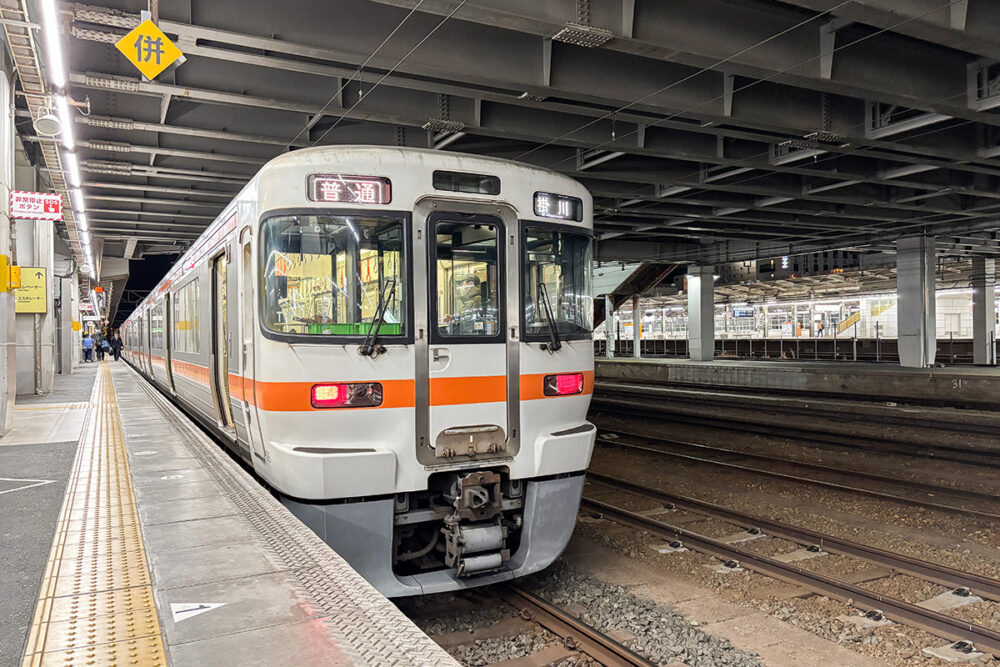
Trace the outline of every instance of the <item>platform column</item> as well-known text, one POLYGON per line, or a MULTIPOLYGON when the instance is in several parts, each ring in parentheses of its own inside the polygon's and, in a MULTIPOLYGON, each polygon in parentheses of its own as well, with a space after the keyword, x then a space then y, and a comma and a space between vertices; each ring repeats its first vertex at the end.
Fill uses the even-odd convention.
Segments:
POLYGON ((688 307, 689 350, 691 360, 708 361, 714 358, 715 331, 714 304, 714 266, 689 266, 687 275, 688 307))
MULTIPOLYGON (((0 72, 0 254, 6 255, 14 263, 14 249, 11 242, 12 221, 9 216, 9 194, 13 171, 14 155, 14 128, 12 108, 12 86, 9 74, 9 66, 5 56, 3 68, 0 72)), ((14 291, 0 292, 0 435, 6 434, 12 428, 17 369, 16 361, 15 310, 16 301, 14 291)))
POLYGON ((897 284, 898 306, 897 311, 898 349, 901 367, 927 367, 934 364, 936 349, 935 259, 935 242, 933 237, 917 236, 897 239, 897 284))
POLYGON ((641 332, 642 314, 639 307, 639 296, 635 294, 632 298, 633 314, 633 358, 641 358, 641 332))
POLYGON ((614 302, 613 295, 609 294, 605 296, 605 319, 606 341, 606 347, 605 354, 606 358, 614 358, 615 333, 614 322, 614 302))
POLYGON ((972 268, 971 277, 973 312, 973 351, 974 363, 978 365, 991 365, 996 363, 995 354, 995 332, 996 328, 995 297, 995 259, 976 256, 972 258, 972 268))

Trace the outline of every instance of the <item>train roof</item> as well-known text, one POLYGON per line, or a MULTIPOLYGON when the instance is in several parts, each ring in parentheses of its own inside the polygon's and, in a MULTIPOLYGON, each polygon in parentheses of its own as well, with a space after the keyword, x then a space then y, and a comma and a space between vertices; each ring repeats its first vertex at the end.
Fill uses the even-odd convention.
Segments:
MULTIPOLYGON (((213 221, 135 309, 141 308, 172 285, 174 280, 180 278, 184 265, 200 261, 202 252, 211 250, 222 238, 226 223, 235 217, 235 203, 249 191, 256 190, 253 199, 259 202, 262 198, 261 179, 292 170, 327 172, 334 170, 364 174, 382 174, 398 179, 398 170, 407 168, 440 169, 502 176, 508 179, 523 178, 525 186, 545 190, 557 190, 562 194, 579 197, 586 202, 585 211, 592 212, 591 195, 584 185, 575 179, 551 169, 506 159, 420 148, 371 145, 328 145, 301 149, 282 154, 268 161, 261 168, 231 200, 217 218, 213 221)), ((440 192, 443 197, 460 193, 440 192)), ((278 187, 279 192, 286 193, 288 188, 278 187)), ((267 210, 268 206, 261 201, 261 208, 267 210)), ((499 196, 500 200, 509 201, 505 196, 499 196)))

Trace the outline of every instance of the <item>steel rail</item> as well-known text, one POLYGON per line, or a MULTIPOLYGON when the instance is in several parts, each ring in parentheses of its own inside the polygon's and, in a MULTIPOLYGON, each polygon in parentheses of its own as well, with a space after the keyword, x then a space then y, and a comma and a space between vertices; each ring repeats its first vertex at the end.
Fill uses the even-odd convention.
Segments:
POLYGON ((574 644, 573 648, 593 658, 603 665, 608 666, 624 665, 642 667, 655 667, 656 663, 650 661, 641 656, 553 604, 533 593, 512 583, 498 587, 500 597, 513 607, 521 609, 523 615, 564 639, 571 639, 574 644))
POLYGON ((595 391, 649 394, 676 401, 703 401, 705 396, 709 396, 715 401, 736 405, 752 401, 757 408, 763 402, 774 411, 798 411, 809 409, 811 413, 836 418, 846 413, 852 415, 862 410, 866 416, 883 418, 889 423, 911 426, 910 414, 919 410, 922 418, 928 423, 944 429, 990 434, 1000 427, 1000 420, 985 404, 974 408, 922 399, 907 403, 905 399, 895 401, 896 405, 888 405, 885 398, 877 399, 873 397, 860 398, 829 392, 810 391, 806 393, 796 390, 720 385, 620 379, 603 379, 595 382, 595 391), (968 420, 955 423, 954 418, 968 420))
MULTIPOLYGON (((935 501, 907 497, 839 483, 742 465, 737 463, 715 460, 599 437, 598 441, 605 445, 631 449, 698 463, 702 463, 798 483, 822 487, 872 497, 878 499, 975 517, 993 522, 1000 522, 1000 514, 940 503, 935 501)), ((836 468, 755 454, 747 454, 734 450, 654 438, 626 433, 627 437, 633 437, 719 452, 778 464, 798 466, 807 469, 832 474, 852 476, 913 489, 930 495, 952 493, 959 496, 963 495, 963 491, 876 475, 869 473, 841 470, 836 468)), ((1000 502, 1000 497, 974 492, 965 492, 969 500, 984 502, 1000 502)))
POLYGON ((893 598, 874 593, 858 586, 846 583, 716 540, 698 534, 585 496, 583 504, 619 522, 668 539, 679 538, 688 546, 696 550, 724 560, 734 560, 754 571, 779 580, 804 587, 816 593, 840 600, 851 600, 853 605, 866 610, 880 610, 889 618, 953 641, 971 641, 978 649, 984 649, 994 654, 1000 654, 1000 632, 970 623, 893 598))
MULTIPOLYGON (((700 443, 677 440, 624 431, 618 428, 601 428, 602 431, 674 446, 680 446, 695 450, 705 451, 765 462, 792 465, 807 469, 834 474, 848 475, 859 478, 907 487, 914 490, 930 494, 949 494, 976 502, 1000 502, 1000 490, 995 494, 952 487, 942 486, 911 480, 885 476, 862 471, 846 470, 822 464, 772 456, 700 443)), ((610 441, 606 444, 616 444, 610 441)))
POLYGON ((770 535, 808 546, 817 545, 829 552, 857 558, 895 570, 899 572, 954 588, 966 587, 980 596, 1000 602, 1000 581, 980 575, 964 572, 945 566, 887 551, 845 539, 726 508, 708 502, 670 493, 615 477, 588 470, 587 480, 672 505, 678 508, 730 522, 748 528, 757 528, 770 535))
POLYGON ((893 425, 903 428, 914 428, 913 417, 918 413, 922 420, 920 427, 963 435, 992 436, 1000 427, 1000 420, 983 409, 944 408, 954 414, 944 415, 925 404, 917 404, 906 407, 878 405, 868 401, 860 401, 822 394, 802 398, 771 393, 767 390, 755 393, 748 391, 726 391, 716 388, 679 388, 650 383, 634 382, 612 382, 606 380, 595 383, 595 392, 599 394, 615 394, 659 399, 673 404, 686 403, 704 404, 707 398, 715 405, 759 411, 763 408, 770 414, 807 415, 837 421, 848 415, 855 419, 893 425), (953 421, 961 417, 968 421, 953 421))
MULTIPOLYGON (((960 436, 993 436, 1000 427, 1000 421, 993 419, 986 423, 973 423, 951 422, 928 418, 928 406, 913 406, 907 414, 887 414, 878 408, 841 402, 843 409, 826 408, 833 399, 823 398, 808 400, 786 398, 776 399, 783 404, 776 404, 774 398, 767 395, 754 396, 750 394, 728 395, 715 391, 692 392, 667 389, 654 385, 609 384, 602 383, 594 388, 598 397, 619 396, 634 400, 638 398, 661 401, 671 408, 689 404, 703 406, 707 403, 722 410, 742 410, 772 416, 808 417, 812 419, 823 419, 839 424, 847 417, 859 423, 889 425, 912 430, 916 428, 960 436), (914 417, 922 418, 918 425, 914 423, 914 417)), ((949 449, 967 450, 946 445, 928 445, 949 449)), ((978 451, 996 454, 999 450, 986 448, 978 451)))
POLYGON ((991 468, 1000 468, 1000 454, 934 445, 907 445, 898 441, 867 436, 839 436, 831 432, 792 426, 762 424, 721 417, 664 412, 653 406, 647 407, 637 406, 634 401, 609 398, 594 394, 590 410, 598 412, 611 410, 618 415, 622 413, 647 417, 658 420, 753 434, 790 439, 797 438, 848 449, 870 452, 901 454, 909 457, 962 463, 991 468), (776 436, 775 431, 779 427, 783 432, 776 436), (856 442, 845 442, 845 437, 856 442))

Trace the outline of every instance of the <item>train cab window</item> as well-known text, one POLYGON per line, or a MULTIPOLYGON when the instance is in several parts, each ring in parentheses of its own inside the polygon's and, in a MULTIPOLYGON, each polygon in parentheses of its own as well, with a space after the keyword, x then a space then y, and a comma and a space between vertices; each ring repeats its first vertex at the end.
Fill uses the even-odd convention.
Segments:
POLYGON ((545 227, 526 226, 524 234, 522 266, 524 271, 522 279, 524 319, 524 339, 529 340, 547 340, 550 335, 549 309, 558 332, 562 338, 590 337, 593 327, 593 301, 591 291, 592 259, 591 240, 588 235, 545 227))
POLYGON ((494 225, 444 221, 436 223, 435 242, 438 333, 443 337, 494 337, 500 334, 500 312, 498 282, 499 265, 498 254, 498 227, 494 225))
POLYGON ((265 328, 275 333, 292 335, 363 336, 367 334, 382 302, 386 302, 385 313, 379 332, 380 338, 407 334, 404 229, 401 218, 393 216, 298 215, 272 217, 264 223, 262 235, 263 321, 265 328))

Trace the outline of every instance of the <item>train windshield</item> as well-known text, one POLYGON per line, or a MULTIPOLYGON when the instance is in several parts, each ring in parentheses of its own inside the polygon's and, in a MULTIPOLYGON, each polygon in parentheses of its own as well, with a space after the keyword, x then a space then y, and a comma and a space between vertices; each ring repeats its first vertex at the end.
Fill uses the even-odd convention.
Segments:
POLYGON ((407 334, 404 229, 402 219, 395 216, 315 215, 284 215, 268 219, 262 226, 263 320, 265 328, 280 334, 364 337, 378 313, 381 298, 388 301, 379 333, 380 338, 407 334))
POLYGON ((545 227, 526 226, 524 234, 523 255, 523 300, 525 327, 524 338, 534 340, 549 339, 550 323, 546 310, 546 303, 551 310, 557 331, 564 338, 585 337, 591 334, 593 327, 593 301, 591 293, 591 267, 592 259, 591 240, 588 235, 545 227))

